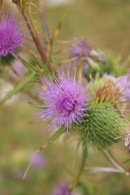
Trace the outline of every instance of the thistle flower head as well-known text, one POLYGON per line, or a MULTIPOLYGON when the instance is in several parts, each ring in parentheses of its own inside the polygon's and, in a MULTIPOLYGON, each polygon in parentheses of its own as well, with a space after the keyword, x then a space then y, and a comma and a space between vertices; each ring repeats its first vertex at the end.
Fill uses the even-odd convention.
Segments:
POLYGON ((77 56, 78 57, 82 56, 83 57, 88 57, 91 51, 91 47, 89 43, 84 39, 80 40, 81 39, 76 39, 75 42, 77 43, 75 43, 70 51, 71 55, 75 57, 77 56))
POLYGON ((22 34, 22 31, 20 27, 20 24, 16 24, 16 19, 14 14, 12 14, 9 19, 8 15, 4 16, 2 21, 0 21, 0 58, 4 56, 6 56, 10 54, 14 55, 13 54, 17 51, 16 50, 19 46, 23 44, 23 40, 25 36, 26 35, 22 34))
POLYGON ((38 117, 43 120, 48 120, 52 121, 50 125, 53 126, 58 126, 59 128, 63 125, 68 129, 69 126, 73 123, 80 123, 85 114, 84 115, 84 111, 88 109, 87 107, 88 103, 89 105, 90 95, 87 95, 88 87, 82 87, 82 80, 76 81, 75 74, 72 79, 70 77, 69 71, 66 77, 64 73, 63 70, 61 74, 59 74, 59 78, 54 77, 54 81, 47 79, 43 79, 42 83, 40 84, 41 88, 39 92, 38 90, 38 95, 41 100, 43 100, 44 106, 40 106, 44 108, 43 109, 42 112, 38 114, 38 117))
POLYGON ((73 195, 72 192, 70 192, 68 184, 65 183, 61 185, 56 188, 55 191, 51 194, 54 195, 73 195))

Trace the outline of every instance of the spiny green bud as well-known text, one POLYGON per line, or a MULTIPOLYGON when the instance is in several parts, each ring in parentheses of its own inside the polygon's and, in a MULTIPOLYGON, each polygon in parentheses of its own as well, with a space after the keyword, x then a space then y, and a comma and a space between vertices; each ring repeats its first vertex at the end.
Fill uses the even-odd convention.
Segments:
POLYGON ((128 127, 127 121, 124 119, 118 111, 111 103, 107 102, 100 102, 100 103, 95 101, 95 103, 93 102, 89 110, 86 111, 86 117, 85 117, 80 129, 82 139, 86 139, 86 142, 90 143, 94 148, 99 149, 103 148, 101 149, 107 148, 113 144, 114 143, 115 143, 118 138, 123 136, 125 131, 127 131, 128 127))
POLYGON ((117 68, 117 63, 111 54, 107 52, 98 51, 92 50, 90 55, 91 59, 91 61, 89 58, 89 65, 86 69, 87 71, 85 72, 84 70, 84 74, 88 81, 89 80, 91 79, 89 78, 96 78, 97 76, 102 77, 103 72, 104 73, 108 74, 112 74, 116 76, 120 75, 119 74, 119 68, 117 68))
POLYGON ((96 79, 92 82, 89 91, 92 95, 91 104, 90 102, 89 108, 86 112, 86 117, 85 117, 81 126, 81 135, 82 139, 86 139, 86 141, 98 149, 108 148, 110 146, 120 138, 124 138, 124 135, 129 132, 129 125, 128 121, 125 116, 125 103, 120 86, 116 83, 116 78, 109 76, 104 76, 104 77, 96 79))

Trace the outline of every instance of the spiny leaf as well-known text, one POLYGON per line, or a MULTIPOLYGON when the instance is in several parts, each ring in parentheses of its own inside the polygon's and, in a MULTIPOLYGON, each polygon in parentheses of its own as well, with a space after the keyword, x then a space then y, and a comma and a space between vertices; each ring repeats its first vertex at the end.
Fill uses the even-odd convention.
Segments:
POLYGON ((33 78, 35 74, 35 72, 33 72, 30 74, 21 82, 12 90, 0 101, 0 104, 4 103, 5 101, 11 97, 16 93, 19 91, 27 84, 31 81, 32 81, 33 78))
POLYGON ((51 44, 51 46, 56 39, 59 34, 59 32, 60 32, 63 20, 66 14, 64 14, 64 15, 58 24, 54 32, 52 37, 51 44))

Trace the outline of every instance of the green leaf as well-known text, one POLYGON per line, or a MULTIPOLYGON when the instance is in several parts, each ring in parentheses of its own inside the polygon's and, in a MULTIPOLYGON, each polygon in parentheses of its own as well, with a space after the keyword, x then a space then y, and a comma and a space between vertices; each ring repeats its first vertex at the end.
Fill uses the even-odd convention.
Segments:
POLYGON ((32 81, 33 78, 35 74, 35 72, 31 72, 31 74, 30 74, 21 82, 12 90, 0 101, 0 104, 4 103, 5 101, 11 97, 16 93, 19 91, 27 84, 31 81, 32 81))

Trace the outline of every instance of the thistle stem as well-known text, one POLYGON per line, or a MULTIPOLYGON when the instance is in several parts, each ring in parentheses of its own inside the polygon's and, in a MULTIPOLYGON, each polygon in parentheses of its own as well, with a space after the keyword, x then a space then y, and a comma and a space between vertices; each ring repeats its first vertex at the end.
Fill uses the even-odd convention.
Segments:
POLYGON ((70 191, 74 191, 73 190, 77 185, 78 183, 83 170, 84 170, 84 168, 86 161, 87 155, 87 151, 86 144, 83 144, 82 148, 83 146, 82 160, 78 174, 73 183, 72 188, 71 186, 70 191))
POLYGON ((35 29, 32 21, 26 9, 20 4, 20 0, 12 0, 12 2, 16 4, 21 12, 23 16, 27 26, 31 35, 39 53, 42 59, 49 71, 52 71, 51 63, 50 62, 42 45, 35 29))

